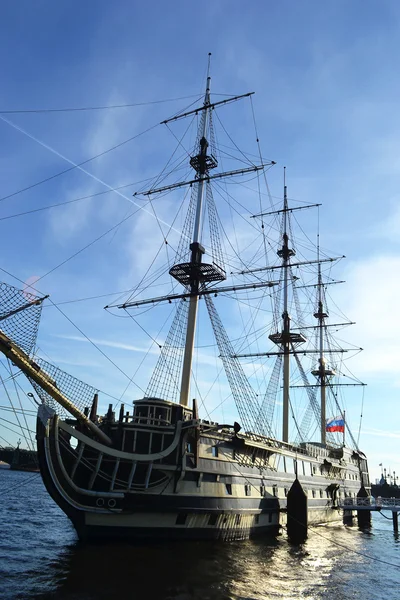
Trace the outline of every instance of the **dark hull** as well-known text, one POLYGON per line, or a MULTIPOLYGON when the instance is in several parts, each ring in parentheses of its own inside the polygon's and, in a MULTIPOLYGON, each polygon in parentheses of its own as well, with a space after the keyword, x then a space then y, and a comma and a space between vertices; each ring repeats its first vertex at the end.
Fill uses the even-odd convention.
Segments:
POLYGON ((83 508, 84 498, 74 492, 63 476, 57 463, 51 461, 56 451, 54 437, 47 437, 44 426, 38 423, 38 453, 41 476, 48 492, 54 500, 71 520, 81 541, 91 541, 123 540, 127 541, 160 540, 240 540, 259 535, 277 535, 279 531, 279 507, 277 502, 273 501, 268 508, 260 509, 260 502, 254 499, 243 503, 236 499, 215 498, 211 497, 195 499, 183 496, 173 498, 156 496, 130 495, 122 515, 110 512, 95 512, 87 506, 83 508), (197 515, 203 514, 208 516, 212 514, 221 522, 220 526, 203 527, 167 526, 136 526, 128 521, 133 517, 155 522, 160 520, 160 510, 162 510, 161 517, 166 521, 171 514, 176 521, 175 515, 182 513, 197 515), (238 516, 245 516, 249 512, 259 516, 263 512, 268 515, 267 519, 272 521, 273 514, 275 523, 256 527, 236 526, 238 516), (73 506, 73 501, 83 504, 80 509, 73 506), (98 519, 98 524, 91 524, 94 519, 98 519), (117 522, 113 526, 112 521, 117 522))
MULTIPOLYGON (((241 464, 222 456, 222 448, 232 446, 232 440, 221 441, 218 460, 209 456, 206 436, 201 438, 200 450, 195 461, 192 454, 185 455, 181 448, 187 448, 188 434, 177 427, 171 432, 171 442, 158 462, 146 460, 149 455, 125 452, 104 446, 54 416, 44 424, 39 418, 37 425, 38 458, 42 477, 49 494, 71 520, 81 540, 102 540, 117 539, 134 541, 211 539, 218 540, 238 540, 261 535, 275 536, 286 523, 286 494, 295 478, 294 474, 273 472, 268 468, 261 469, 254 457, 254 448, 248 464, 241 464), (71 434, 77 438, 77 445, 70 445, 71 434)), ((336 498, 328 491, 332 486, 332 478, 312 474, 302 477, 302 485, 309 487, 308 512, 308 524, 313 525, 342 521, 343 516, 336 506, 336 498)), ((354 482, 346 487, 355 495, 361 485, 354 482)))
POLYGON ((188 541, 204 540, 235 541, 264 536, 269 536, 276 537, 280 531, 280 527, 261 527, 253 530, 231 529, 227 531, 219 530, 206 530, 203 528, 195 528, 178 530, 174 527, 169 528, 161 527, 144 527, 135 529, 119 527, 89 526, 82 531, 76 528, 79 538, 83 541, 89 541, 93 542, 98 541, 105 542, 114 540, 127 541, 131 543, 138 542, 153 542, 188 541))

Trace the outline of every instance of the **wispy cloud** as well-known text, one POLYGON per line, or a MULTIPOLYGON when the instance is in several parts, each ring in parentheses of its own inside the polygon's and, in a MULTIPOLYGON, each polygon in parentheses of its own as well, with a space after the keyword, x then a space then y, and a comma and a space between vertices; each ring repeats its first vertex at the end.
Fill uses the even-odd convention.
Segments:
POLYGON ((389 438, 400 439, 400 431, 397 432, 395 431, 382 430, 370 428, 366 428, 362 431, 364 435, 369 435, 378 437, 389 438))
POLYGON ((54 337, 67 340, 71 340, 80 342, 84 343, 88 343, 92 342, 97 345, 107 347, 134 352, 154 354, 159 354, 159 350, 150 348, 145 346, 136 346, 129 344, 121 342, 102 339, 92 338, 89 340, 83 336, 71 335, 55 335, 54 337))

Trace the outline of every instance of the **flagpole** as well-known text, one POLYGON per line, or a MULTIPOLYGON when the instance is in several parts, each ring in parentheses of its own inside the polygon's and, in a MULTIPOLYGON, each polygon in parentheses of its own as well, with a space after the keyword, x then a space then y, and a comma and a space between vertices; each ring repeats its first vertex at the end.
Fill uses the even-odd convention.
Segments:
POLYGON ((343 447, 345 447, 345 438, 346 422, 346 411, 343 411, 343 419, 344 423, 343 432, 343 447))

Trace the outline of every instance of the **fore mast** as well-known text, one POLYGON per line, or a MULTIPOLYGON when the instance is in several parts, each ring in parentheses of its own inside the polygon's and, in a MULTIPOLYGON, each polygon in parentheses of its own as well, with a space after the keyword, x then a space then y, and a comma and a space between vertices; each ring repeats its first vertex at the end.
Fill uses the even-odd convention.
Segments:
MULTIPOLYGON (((192 116, 200 116, 195 147, 189 161, 195 173, 191 179, 134 193, 134 196, 149 196, 187 186, 192 188, 191 198, 177 253, 177 262, 187 257, 187 262, 178 262, 169 269, 169 274, 184 287, 183 293, 176 293, 148 299, 129 301, 115 305, 122 310, 150 304, 183 300, 188 306, 184 310, 180 302, 146 392, 146 397, 154 397, 172 400, 177 391, 176 402, 188 407, 190 394, 190 383, 196 331, 197 312, 200 297, 209 298, 225 292, 276 286, 278 281, 262 281, 222 287, 212 285, 225 281, 224 259, 220 246, 218 224, 211 186, 212 180, 262 171, 273 165, 275 161, 267 161, 224 172, 211 172, 219 165, 213 151, 215 144, 213 133, 212 114, 215 108, 252 96, 253 92, 231 97, 215 102, 210 101, 210 53, 209 59, 206 88, 202 106, 178 114, 160 123, 165 124, 192 116), (209 235, 209 244, 206 250, 202 243, 202 232, 206 228, 209 235), (205 253, 211 258, 209 263, 202 261, 205 253), (189 254, 185 249, 189 246, 189 254)), ((253 398, 247 398, 251 393, 241 374, 237 377, 238 365, 233 364, 235 360, 218 315, 209 301, 207 308, 220 350, 230 385, 235 388, 234 395, 242 420, 250 431, 251 425, 249 415, 253 410, 252 418, 256 421, 257 412, 252 406, 253 398), (242 399, 246 396, 248 402, 242 399)))
POLYGON ((180 404, 188 407, 189 400, 190 382, 195 336, 199 296, 199 292, 202 285, 207 283, 226 280, 225 273, 215 265, 201 262, 205 250, 200 241, 203 210, 203 202, 206 182, 210 171, 218 166, 218 162, 212 154, 208 154, 209 142, 206 137, 209 124, 211 107, 210 98, 210 86, 211 78, 209 74, 209 63, 204 101, 198 135, 198 153, 190 158, 190 164, 195 171, 195 177, 197 189, 197 200, 192 241, 190 245, 191 257, 189 263, 176 264, 169 271, 174 278, 187 288, 190 293, 188 318, 181 380, 180 397, 180 404))
POLYGON ((180 391, 180 404, 187 406, 189 401, 190 381, 196 326, 199 296, 200 284, 214 281, 221 281, 225 279, 225 275, 221 270, 210 264, 202 263, 202 257, 205 251, 200 241, 200 236, 203 211, 203 201, 206 181, 210 170, 216 168, 218 163, 215 157, 207 153, 209 143, 206 136, 209 122, 210 104, 210 85, 211 79, 208 71, 206 89, 203 108, 198 137, 199 141, 198 154, 190 158, 190 164, 196 173, 197 199, 192 243, 190 244, 191 258, 189 263, 177 264, 170 269, 170 274, 190 291, 189 307, 180 391))

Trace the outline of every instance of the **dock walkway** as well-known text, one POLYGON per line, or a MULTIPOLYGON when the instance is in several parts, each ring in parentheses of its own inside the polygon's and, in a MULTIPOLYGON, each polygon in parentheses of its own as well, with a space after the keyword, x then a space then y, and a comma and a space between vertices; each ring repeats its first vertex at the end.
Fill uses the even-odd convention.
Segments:
POLYGON ((393 526, 394 532, 398 533, 398 514, 400 511, 400 498, 389 498, 377 497, 376 499, 370 495, 369 497, 351 498, 346 498, 339 503, 339 507, 346 511, 357 510, 358 514, 364 511, 392 511, 392 516, 393 526))
POLYGON ((344 510, 363 510, 376 511, 389 510, 393 512, 400 512, 400 498, 385 498, 379 497, 375 498, 373 496, 362 498, 346 498, 338 504, 344 510))

